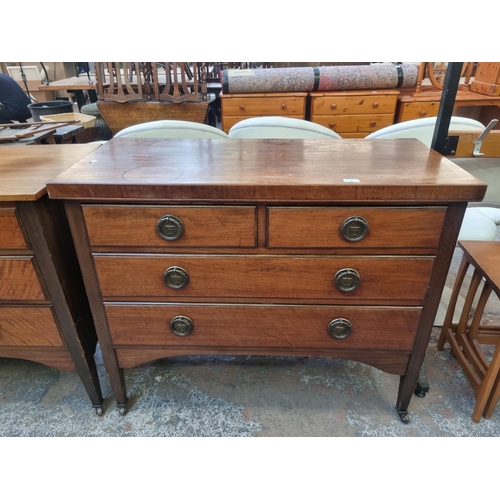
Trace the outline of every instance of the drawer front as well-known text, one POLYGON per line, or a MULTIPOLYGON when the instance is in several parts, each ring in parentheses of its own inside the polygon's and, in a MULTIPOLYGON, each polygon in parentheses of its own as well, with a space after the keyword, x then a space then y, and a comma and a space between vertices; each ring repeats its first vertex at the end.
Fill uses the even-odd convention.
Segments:
POLYGON ((337 301, 376 300, 391 300, 399 302, 407 300, 417 301, 419 306, 424 297, 433 263, 433 258, 399 257, 315 257, 205 256, 165 255, 135 256, 115 256, 95 255, 95 262, 104 299, 127 298, 170 300, 193 298, 262 298, 321 299, 337 301), (356 281, 357 287, 351 291, 341 291, 334 283, 335 276, 350 289, 352 280, 356 281), (360 276, 356 279, 353 272, 346 273, 344 269, 352 269, 360 276), (163 279, 168 269, 167 280, 170 286, 163 279), (187 280, 181 277, 187 272, 187 280))
POLYGON ((376 114, 390 114, 394 115, 397 101, 397 95, 390 96, 378 95, 355 95, 351 96, 339 96, 317 97, 312 97, 312 113, 314 116, 319 115, 347 115, 358 114, 362 115, 375 113, 376 114))
POLYGON ((318 306, 310 307, 282 306, 180 305, 107 305, 106 309, 114 346, 144 345, 153 346, 195 346, 286 347, 411 350, 412 345, 420 314, 420 308, 360 308, 318 306), (350 329, 338 321, 332 325, 332 331, 343 338, 331 336, 328 329, 331 322, 340 319, 348 320, 351 325, 350 329), (184 334, 192 328, 186 336, 179 336, 170 325, 175 317, 183 326, 176 329, 184 334))
POLYGON ((83 209, 91 245, 126 246, 144 246, 169 248, 182 247, 254 247, 256 243, 256 210, 255 206, 247 207, 195 207, 173 206, 136 207, 116 206, 84 206, 83 209), (157 223, 162 217, 165 225, 162 230, 167 237, 177 239, 164 239, 157 230, 157 223), (175 220, 166 220, 166 216, 174 216, 175 220))
POLYGON ((428 117, 433 117, 438 115, 439 107, 439 102, 417 102, 413 103, 402 103, 399 112, 398 120, 399 122, 421 118, 428 117))
POLYGON ((372 115, 357 115, 335 116, 314 116, 313 120, 314 122, 329 128, 338 133, 346 132, 349 133, 370 133, 390 125, 394 123, 394 115, 374 114, 372 115))
POLYGON ((305 117, 305 97, 285 96, 275 96, 271 95, 267 97, 256 97, 222 98, 222 113, 226 116, 241 116, 245 117, 258 116, 280 116, 289 115, 297 117, 305 117))
POLYGON ((34 257, 0 257, 0 300, 44 300, 45 296, 42 289, 33 265, 34 257))
POLYGON ((26 249, 27 246, 16 215, 16 209, 12 206, 7 208, 0 208, 0 249, 26 249))
POLYGON ((0 346, 62 346, 64 345, 61 339, 52 311, 50 307, 16 307, 0 306, 0 346))
POLYGON ((359 207, 339 208, 277 207, 268 209, 268 244, 270 248, 375 248, 395 249, 400 248, 437 248, 439 241, 446 210, 442 208, 367 208, 359 207), (358 241, 348 241, 342 234, 341 229, 344 224, 344 230, 349 238, 349 227, 356 223, 355 219, 363 218, 369 226, 366 235, 358 241))

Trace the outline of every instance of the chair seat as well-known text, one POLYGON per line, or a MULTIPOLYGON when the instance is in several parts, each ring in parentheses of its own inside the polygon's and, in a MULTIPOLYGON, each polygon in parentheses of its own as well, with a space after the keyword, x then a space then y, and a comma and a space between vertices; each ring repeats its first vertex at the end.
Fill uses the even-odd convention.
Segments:
POLYGON ((474 207, 466 210, 458 238, 460 240, 475 240, 494 241, 498 234, 498 228, 494 221, 487 215, 483 212, 485 208, 474 207))

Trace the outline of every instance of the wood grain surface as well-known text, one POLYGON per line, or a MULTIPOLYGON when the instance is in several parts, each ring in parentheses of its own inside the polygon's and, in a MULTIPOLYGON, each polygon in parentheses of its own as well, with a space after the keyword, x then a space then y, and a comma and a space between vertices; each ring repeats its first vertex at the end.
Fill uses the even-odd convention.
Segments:
POLYGON ((413 203, 464 201, 480 201, 486 190, 486 185, 415 139, 377 140, 233 140, 229 141, 178 139, 113 139, 48 183, 49 196, 57 198, 75 198, 83 200, 167 200, 174 201, 219 200, 286 201, 354 203, 396 202, 413 203))

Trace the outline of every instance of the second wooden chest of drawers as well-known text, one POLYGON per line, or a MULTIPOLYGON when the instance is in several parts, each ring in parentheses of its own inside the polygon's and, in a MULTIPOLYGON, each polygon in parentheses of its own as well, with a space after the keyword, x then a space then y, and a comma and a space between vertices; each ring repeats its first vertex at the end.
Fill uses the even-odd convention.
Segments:
POLYGON ((18 358, 38 362, 58 369, 77 372, 97 413, 102 414, 103 400, 94 357, 97 343, 97 338, 83 282, 62 202, 47 199, 45 183, 96 149, 98 145, 66 145, 52 145, 10 146, 4 149, 0 158, 0 357, 18 358))
POLYGON ((305 119, 306 115, 306 105, 307 93, 271 93, 267 94, 221 94, 222 130, 227 133, 231 127, 240 121, 248 118, 264 116, 281 116, 301 119, 305 119))
POLYGON ((340 92, 310 93, 311 104, 310 117, 311 121, 332 129, 344 138, 362 138, 375 131, 393 124, 399 91, 342 91, 340 92))

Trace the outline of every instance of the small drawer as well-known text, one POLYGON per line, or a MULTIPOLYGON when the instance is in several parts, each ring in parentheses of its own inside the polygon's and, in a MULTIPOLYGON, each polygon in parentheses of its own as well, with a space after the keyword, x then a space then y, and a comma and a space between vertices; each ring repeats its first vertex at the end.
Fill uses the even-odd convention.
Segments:
POLYGON ((26 249, 27 245, 25 240, 16 215, 16 211, 15 207, 2 207, 0 210, 0 249, 26 249))
POLYGON ((33 265, 34 257, 0 257, 0 300, 43 300, 46 298, 40 284, 33 265))
POLYGON ((397 99, 397 95, 388 96, 384 95, 352 95, 350 96, 339 96, 317 97, 312 97, 312 113, 314 116, 319 115, 344 115, 359 114, 361 115, 374 113, 381 114, 390 114, 394 115, 396 109, 397 99))
POLYGON ((433 249, 438 247, 446 210, 442 208, 375 208, 353 207, 345 208, 323 207, 319 208, 307 207, 273 207, 268 209, 268 247, 273 248, 333 248, 338 247, 395 249, 400 248, 426 248, 433 249))
POLYGON ((398 121, 401 122, 416 119, 428 117, 432 117, 437 116, 439 109, 440 102, 416 102, 414 103, 402 103, 400 107, 398 121))
POLYGON ((268 96, 222 98, 222 112, 224 116, 242 116, 246 117, 257 116, 282 116, 287 115, 300 118, 304 118, 305 114, 305 97, 293 96, 276 96, 271 94, 268 96))
POLYGON ((346 302, 370 300, 378 303, 391 300, 395 303, 412 300, 412 305, 420 305, 425 295, 434 258, 426 257, 332 257, 280 256, 272 257, 250 256, 133 255, 119 256, 96 254, 94 258, 104 300, 127 300, 135 298, 139 300, 223 299, 230 300, 258 298, 309 299, 346 302), (346 268, 354 272, 345 273, 346 268))
POLYGON ((338 133, 346 132, 349 133, 370 133, 393 124, 394 122, 394 114, 373 114, 371 115, 352 115, 332 116, 320 115, 313 118, 314 122, 329 128, 338 133))
POLYGON ((52 308, 48 307, 24 307, 0 306, 0 346, 64 346, 52 312, 52 308))
POLYGON ((91 245, 100 246, 134 246, 171 248, 182 247, 254 247, 256 243, 256 206, 240 206, 224 207, 220 206, 206 207, 164 206, 98 206, 85 205, 83 209, 91 245))
POLYGON ((107 304, 106 308, 112 339, 115 346, 182 346, 205 347, 222 346, 253 347, 284 347, 323 348, 411 350, 420 314, 420 308, 389 308, 305 306, 211 305, 168 304, 148 305, 115 305, 107 304))

